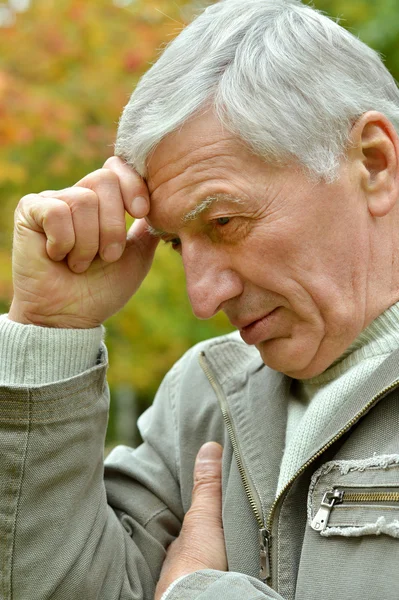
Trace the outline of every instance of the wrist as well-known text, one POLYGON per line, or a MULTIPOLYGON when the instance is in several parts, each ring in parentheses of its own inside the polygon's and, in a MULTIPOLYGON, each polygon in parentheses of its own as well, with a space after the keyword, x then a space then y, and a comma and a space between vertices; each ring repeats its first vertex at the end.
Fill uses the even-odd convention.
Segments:
POLYGON ((23 325, 32 325, 45 328, 62 329, 93 329, 102 325, 102 323, 77 315, 42 315, 34 312, 21 305, 17 302, 13 300, 8 313, 8 319, 16 323, 23 325))
POLYGON ((12 303, 7 316, 8 320, 24 325, 36 325, 24 312, 18 309, 18 308, 13 301, 12 303))

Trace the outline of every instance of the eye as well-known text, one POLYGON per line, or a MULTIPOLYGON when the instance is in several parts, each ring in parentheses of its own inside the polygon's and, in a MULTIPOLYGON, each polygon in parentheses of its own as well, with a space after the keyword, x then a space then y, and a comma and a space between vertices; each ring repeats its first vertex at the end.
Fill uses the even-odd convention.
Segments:
POLYGON ((180 238, 176 237, 176 238, 169 239, 167 243, 171 245, 171 247, 175 250, 179 249, 181 245, 181 241, 180 238))
POLYGON ((179 237, 165 236, 162 239, 163 243, 172 248, 173 250, 180 251, 181 245, 181 241, 179 237))
POLYGON ((230 221, 231 219, 228 217, 221 217, 216 219, 217 224, 222 226, 227 225, 230 221))

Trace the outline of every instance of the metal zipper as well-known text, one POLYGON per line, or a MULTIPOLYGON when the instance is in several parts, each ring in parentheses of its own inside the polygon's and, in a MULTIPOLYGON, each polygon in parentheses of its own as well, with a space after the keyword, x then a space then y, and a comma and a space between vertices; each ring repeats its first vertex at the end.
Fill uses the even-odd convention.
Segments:
POLYGON ((199 361, 202 368, 217 396, 232 446, 238 468, 249 503, 253 511, 259 526, 260 558, 260 579, 264 582, 271 578, 272 562, 270 554, 271 542, 271 532, 274 515, 277 505, 297 478, 318 458, 355 424, 366 412, 386 394, 399 386, 399 379, 385 388, 370 400, 362 410, 352 419, 324 446, 302 466, 284 487, 276 498, 272 505, 266 523, 264 518, 260 499, 244 467, 225 395, 213 372, 204 352, 200 352, 199 361))
POLYGON ((355 503, 359 504, 366 503, 373 503, 377 504, 384 503, 395 503, 399 502, 399 492, 376 492, 378 491, 370 492, 349 491, 345 490, 344 489, 343 494, 342 503, 355 503))
POLYGON ((313 520, 312 519, 311 527, 316 531, 323 531, 326 529, 333 506, 338 503, 342 502, 343 492, 336 489, 332 489, 324 493, 321 505, 313 520))
POLYGON ((297 478, 304 473, 306 469, 347 432, 364 414, 386 394, 399 386, 399 380, 397 380, 385 388, 371 399, 355 417, 349 421, 343 429, 342 429, 325 445, 302 466, 283 488, 273 503, 269 513, 266 526, 269 531, 271 531, 272 522, 274 517, 274 513, 280 500, 288 491, 291 486, 297 478))
POLYGON ((270 551, 270 535, 265 525, 265 521, 261 504, 260 499, 248 475, 243 463, 239 446, 237 440, 225 395, 210 366, 204 352, 201 352, 199 359, 200 364, 217 396, 221 409, 223 418, 229 435, 240 476, 250 505, 258 523, 259 531, 260 559, 260 578, 264 583, 270 578, 271 574, 270 551))
POLYGON ((326 529, 332 510, 336 505, 353 503, 358 504, 381 504, 386 503, 393 504, 399 502, 399 492, 385 491, 361 491, 357 488, 342 489, 334 488, 325 492, 322 499, 320 507, 311 523, 312 529, 320 532, 326 529))

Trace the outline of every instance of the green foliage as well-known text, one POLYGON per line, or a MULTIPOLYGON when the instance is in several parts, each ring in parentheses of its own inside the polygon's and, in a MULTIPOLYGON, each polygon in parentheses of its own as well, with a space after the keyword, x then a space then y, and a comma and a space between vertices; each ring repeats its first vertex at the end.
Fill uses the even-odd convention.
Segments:
POLYGON ((399 48, 398 44, 399 34, 399 16, 397 0, 314 0, 314 6, 331 16, 339 19, 340 24, 381 54, 385 64, 397 81, 399 80, 399 48))
MULTIPOLYGON (((116 7, 111 0, 33 0, 30 10, 19 15, 14 26, 0 31, 0 186, 2 213, 0 225, 0 310, 6 311, 12 294, 10 256, 13 210, 20 197, 29 192, 67 187, 92 170, 99 168, 112 151, 117 121, 123 107, 140 76, 156 58, 158 47, 171 39, 183 27, 196 3, 185 0, 137 0, 127 8, 116 7)), ((184 288, 184 276, 179 257, 168 248, 162 246, 157 253, 153 269, 135 298, 117 315, 107 323, 107 342, 110 354, 109 380, 112 388, 124 385, 132 386, 137 392, 140 411, 149 403, 162 377, 183 352, 197 341, 232 330, 224 317, 219 316, 205 323, 193 318, 184 288)), ((399 79, 399 15, 395 0, 317 0, 314 6, 340 19, 342 24, 384 55, 388 69, 399 79)), ((114 425, 115 415, 111 414, 110 438, 117 435, 114 425)))
MULTIPOLYGON (((13 211, 20 197, 27 193, 50 189, 61 189, 74 183, 87 173, 100 167, 112 151, 116 128, 121 111, 140 76, 156 58, 159 47, 177 33, 190 15, 193 6, 185 0, 138 0, 125 10, 113 5, 111 0, 56 0, 33 0, 31 10, 18 16, 15 27, 0 30, 0 189, 3 214, 0 226, 0 310, 6 311, 12 295, 10 258, 13 211)), ((149 404, 164 374, 186 349, 198 341, 231 329, 222 316, 206 324, 194 319, 184 289, 184 280, 180 259, 167 248, 161 246, 150 275, 135 298, 117 315, 107 323, 107 342, 110 354, 109 380, 112 389, 130 384, 138 396, 139 412, 149 404)), ((109 441, 116 437, 115 416, 111 411, 109 441)))

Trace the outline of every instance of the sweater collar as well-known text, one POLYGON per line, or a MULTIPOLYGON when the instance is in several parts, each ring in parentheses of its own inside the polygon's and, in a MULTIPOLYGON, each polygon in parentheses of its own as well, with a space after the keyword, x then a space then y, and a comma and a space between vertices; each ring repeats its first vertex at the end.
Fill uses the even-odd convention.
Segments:
POLYGON ((387 356, 399 348, 399 302, 389 308, 372 322, 331 366, 322 373, 310 379, 303 380, 303 384, 316 385, 322 385, 332 380, 337 378, 353 367, 365 360, 371 359, 380 356, 387 356))

